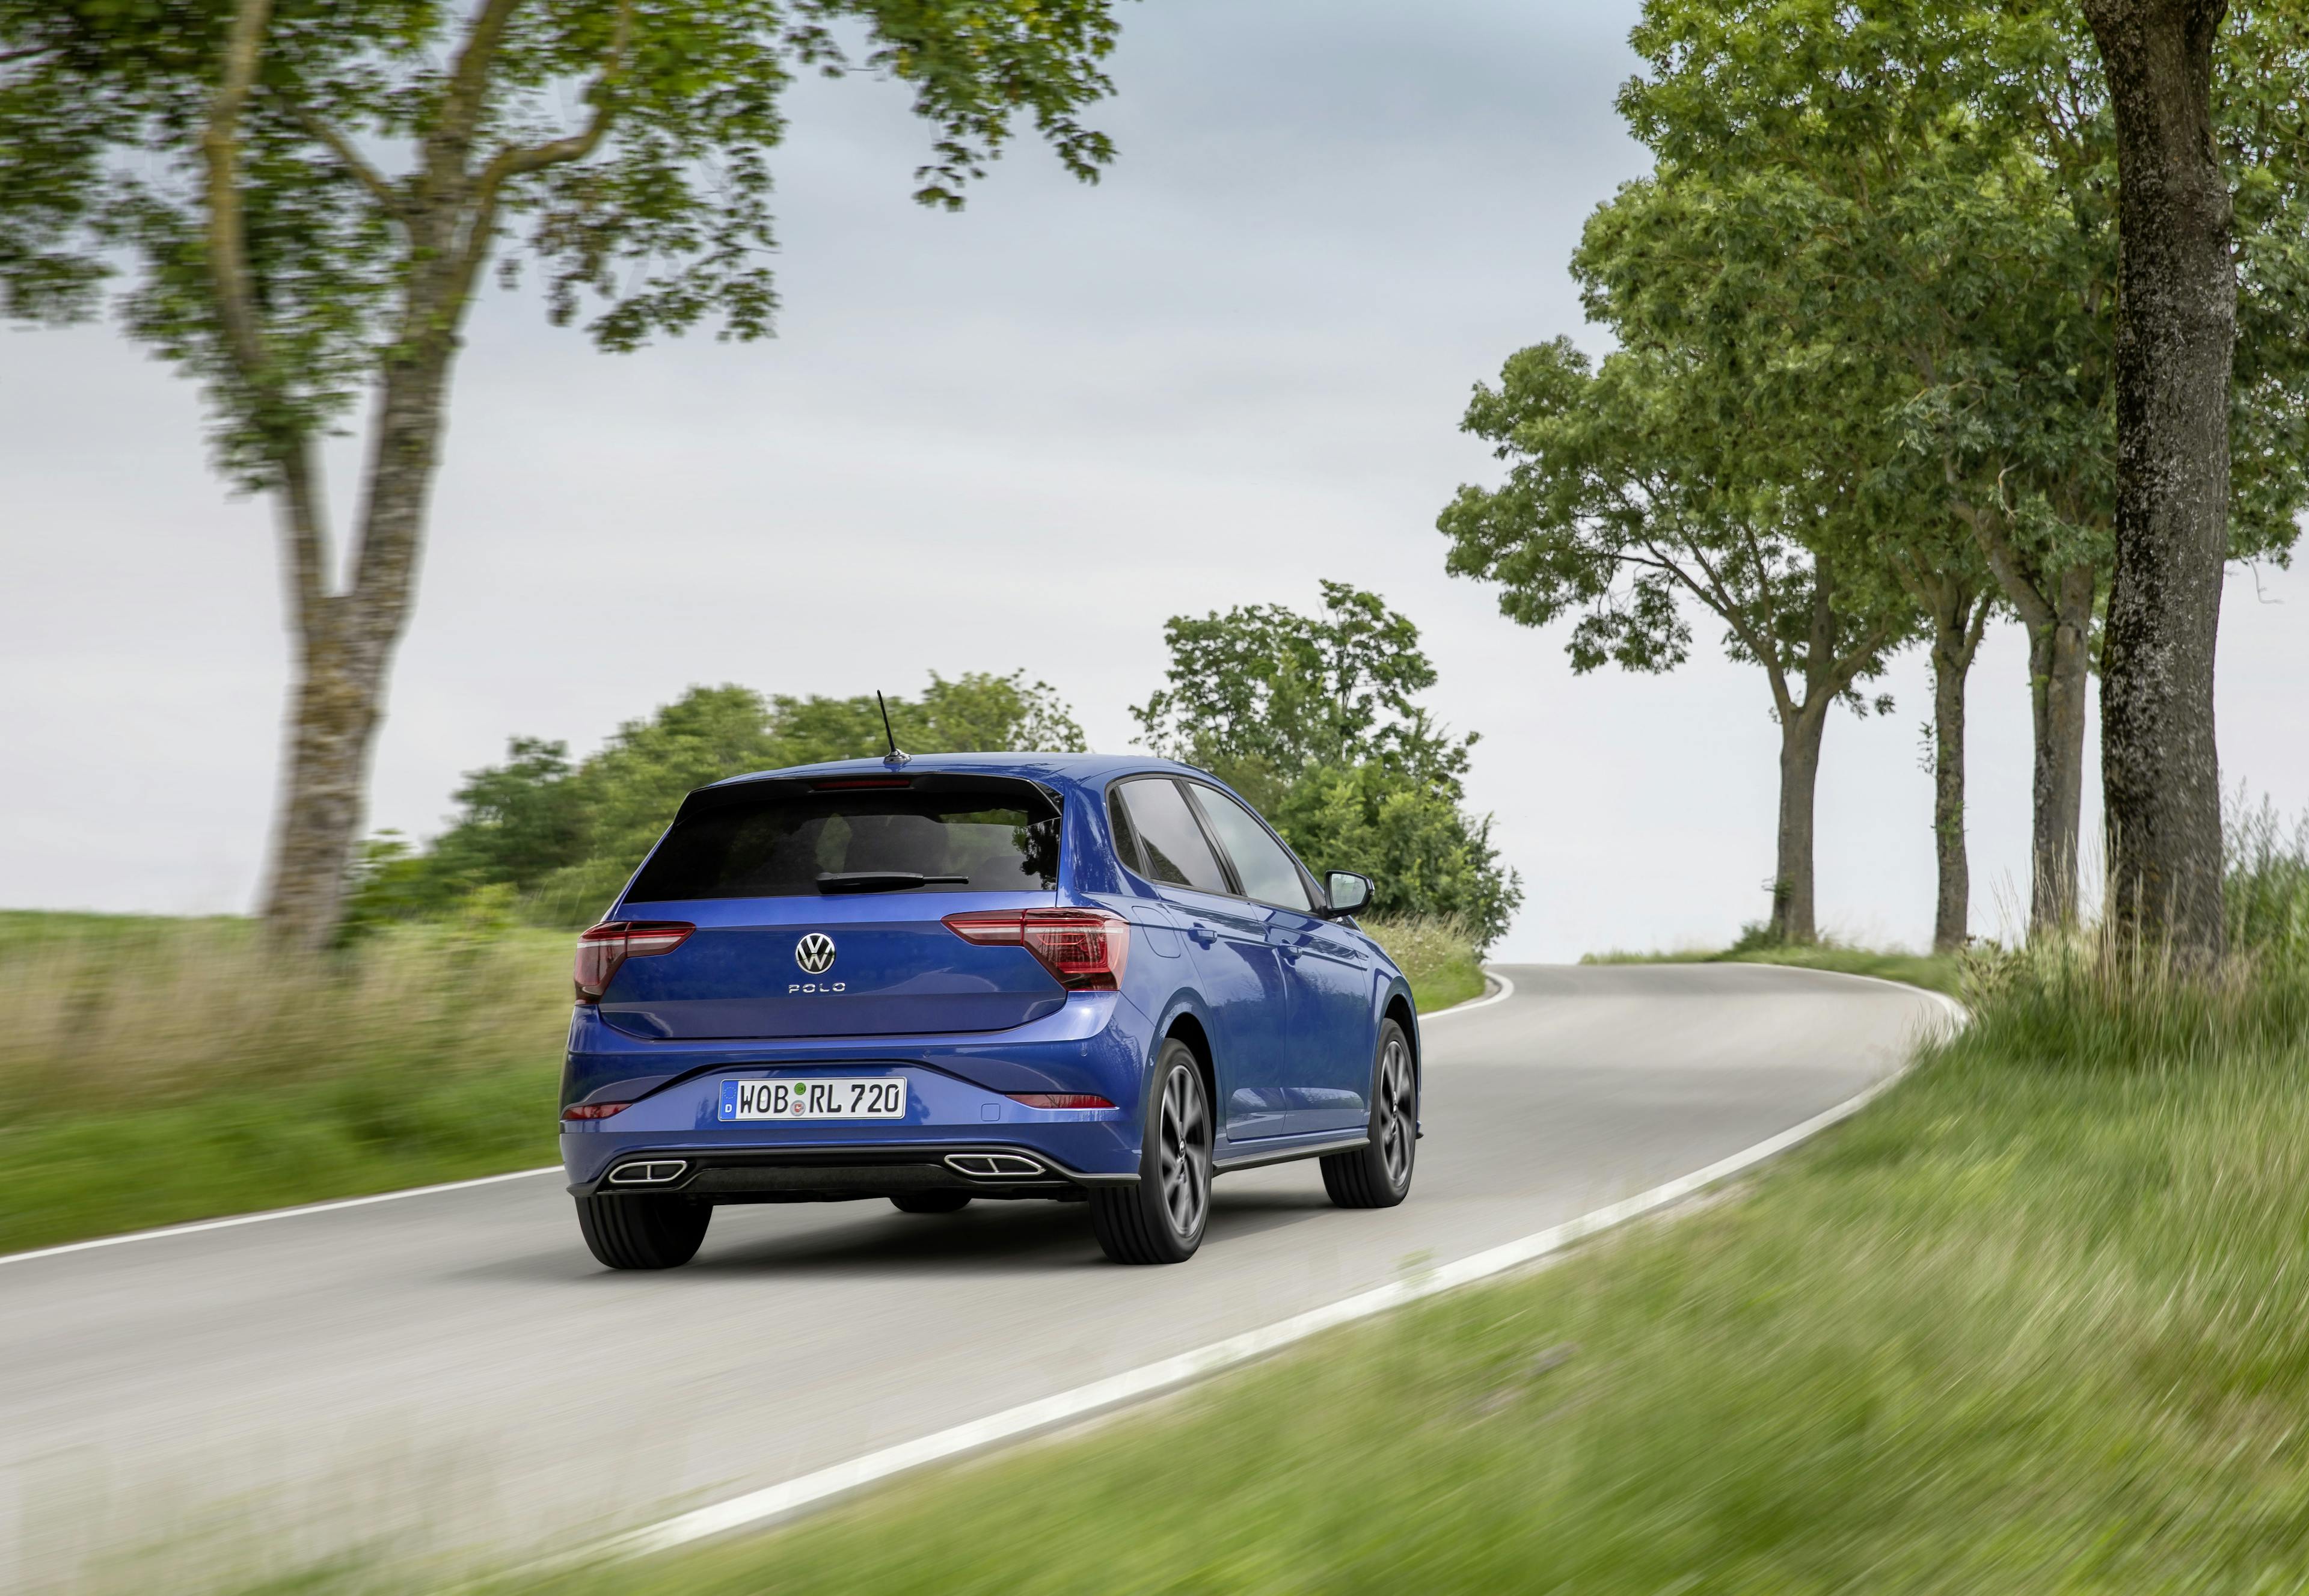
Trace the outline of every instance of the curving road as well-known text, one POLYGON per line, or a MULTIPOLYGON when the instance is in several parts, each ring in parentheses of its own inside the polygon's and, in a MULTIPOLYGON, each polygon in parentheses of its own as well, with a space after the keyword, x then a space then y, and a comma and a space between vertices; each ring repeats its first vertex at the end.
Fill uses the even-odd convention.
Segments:
POLYGON ((696 1263, 667 1276, 612 1275, 585 1254, 558 1179, 547 1175, 0 1264, 0 1590, 74 1580, 88 1557, 138 1542, 166 1544, 174 1560, 217 1525, 229 1532, 203 1556, 318 1557, 354 1543, 388 1540, 402 1553, 564 1545, 778 1481, 1180 1353, 1555 1224, 1729 1156, 1847 1098, 1896 1068, 1919 1033, 1943 1021, 1938 1000, 1890 984, 1762 966, 1509 967, 1514 995, 1429 1019, 1424 1140, 1413 1199, 1394 1211, 1347 1213, 1329 1208, 1311 1165, 1250 1171, 1221 1181, 1203 1253, 1183 1268, 1129 1270, 1103 1262, 1079 1206, 986 1203, 953 1217, 905 1217, 879 1203, 722 1209, 696 1263))

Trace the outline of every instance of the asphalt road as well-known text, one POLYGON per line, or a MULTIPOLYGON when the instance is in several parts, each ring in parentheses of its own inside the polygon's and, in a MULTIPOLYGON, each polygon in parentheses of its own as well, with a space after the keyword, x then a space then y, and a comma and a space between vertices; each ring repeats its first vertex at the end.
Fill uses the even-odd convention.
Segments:
POLYGON ((115 1568, 99 1583, 197 1583, 189 1558, 239 1566, 388 1542, 396 1555, 566 1545, 789 1478, 1203 1345, 1557 1223, 1726 1157, 1846 1098, 1893 1069, 1942 1011, 1925 995, 1882 984, 1760 966, 1510 967, 1514 996, 1429 1021, 1424 1139, 1412 1199, 1393 1211, 1334 1210, 1311 1165, 1284 1166, 1223 1178, 1202 1253, 1181 1268, 1125 1269, 1103 1262, 1079 1205, 983 1203, 956 1216, 903 1216, 880 1202, 722 1209, 696 1263, 664 1276, 616 1275, 593 1264, 552 1175, 0 1266, 0 1590, 76 1582, 129 1546, 157 1547, 169 1572, 115 1568))

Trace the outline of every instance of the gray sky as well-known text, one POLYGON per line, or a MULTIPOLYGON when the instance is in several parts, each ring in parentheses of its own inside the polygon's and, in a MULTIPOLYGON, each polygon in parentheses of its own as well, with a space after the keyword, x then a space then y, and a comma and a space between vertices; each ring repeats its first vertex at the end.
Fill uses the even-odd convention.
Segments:
MULTIPOLYGON (((496 295, 477 313, 457 391, 421 593, 376 758, 375 825, 435 830, 460 772, 498 758, 511 733, 566 738, 578 752, 697 681, 797 692, 917 691, 930 672, 1025 669, 1059 688, 1102 750, 1129 746, 1128 707, 1159 682, 1164 617, 1259 601, 1312 607, 1321 576, 1376 588, 1422 626, 1443 678, 1431 699, 1445 721, 1483 733, 1470 789, 1529 892, 1503 957, 1725 941, 1767 907, 1777 747, 1761 675, 1702 650, 1673 677, 1572 676, 1561 638, 1501 620, 1488 590, 1445 577, 1434 516, 1458 481, 1492 479, 1492 462, 1456 428, 1468 389, 1518 346, 1566 332, 1593 345, 1564 266, 1584 217, 1644 163, 1611 112, 1634 4, 1444 0, 1414 8, 1364 0, 1154 0, 1129 9, 1105 125, 1122 155, 1095 189, 1022 145, 957 216, 925 213, 905 199, 926 137, 889 84, 803 84, 780 173, 784 311, 777 342, 741 349, 701 337, 616 359, 544 325, 534 297, 496 295)), ((0 334, 0 905, 193 911, 246 909, 256 893, 275 773, 287 658, 267 509, 228 498, 204 464, 194 391, 106 328, 0 334)), ((1820 790, 1820 891, 1824 924, 1848 935, 1916 943, 1929 936, 1933 889, 1928 780, 1917 768, 1927 676, 1912 655, 1889 678, 1894 716, 1831 724, 1820 790)), ((2303 577, 2235 575, 2223 623, 2221 737, 2226 772, 2296 810, 2309 799, 2303 577)), ((1974 672, 1971 807, 1977 931, 2017 908, 2028 828, 2025 650, 2008 628, 1974 672)))

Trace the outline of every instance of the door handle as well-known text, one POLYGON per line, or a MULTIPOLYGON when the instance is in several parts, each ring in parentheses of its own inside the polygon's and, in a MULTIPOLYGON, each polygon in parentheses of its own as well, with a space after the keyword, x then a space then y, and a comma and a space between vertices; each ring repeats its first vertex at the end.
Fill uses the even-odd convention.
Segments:
POLYGON ((1206 948, 1210 947, 1215 940, 1216 933, 1210 926, 1197 922, 1190 928, 1188 933, 1198 945, 1206 948))

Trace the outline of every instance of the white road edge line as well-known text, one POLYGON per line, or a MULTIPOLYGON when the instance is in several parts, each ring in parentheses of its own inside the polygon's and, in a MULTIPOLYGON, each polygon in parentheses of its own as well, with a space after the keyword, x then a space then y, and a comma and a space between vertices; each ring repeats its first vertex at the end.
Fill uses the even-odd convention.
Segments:
POLYGON ((508 1173, 212 1219, 126 1233, 19 1253, 0 1254, 0 1266, 145 1241, 201 1233, 297 1217, 330 1212, 405 1199, 474 1188, 563 1171, 558 1164, 508 1173))
MULTIPOLYGON (((1731 1156, 1674 1180, 1546 1229, 1257 1330, 726 1500, 548 1559, 549 1566, 652 1555, 766 1522, 896 1475, 1143 1399, 1247 1363, 1313 1335, 1509 1271, 1561 1251, 1578 1240, 1673 1203, 1792 1147, 1859 1111, 1904 1074, 1906 1066, 1849 1099, 1731 1156)), ((1951 1031, 1966 1019, 1961 1006, 1940 993, 1923 993, 1945 1005, 1951 1031)))
POLYGON ((1418 1016, 1419 1023, 1423 1025, 1438 1019, 1486 1007, 1507 1000, 1514 995, 1517 990, 1514 983, 1503 974, 1487 967, 1483 971, 1489 980, 1498 983, 1498 991, 1427 1014, 1418 1016))

